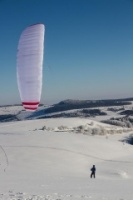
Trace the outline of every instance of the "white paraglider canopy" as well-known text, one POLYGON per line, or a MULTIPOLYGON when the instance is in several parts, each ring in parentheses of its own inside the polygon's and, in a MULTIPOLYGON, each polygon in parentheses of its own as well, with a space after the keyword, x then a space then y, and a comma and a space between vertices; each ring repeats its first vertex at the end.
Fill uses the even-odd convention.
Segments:
POLYGON ((21 100, 23 105, 26 110, 36 110, 40 102, 42 86, 42 78, 43 62, 44 42, 44 38, 45 28, 43 24, 36 24, 26 28, 21 34, 18 46, 17 59, 17 77, 18 87, 20 95, 21 100))

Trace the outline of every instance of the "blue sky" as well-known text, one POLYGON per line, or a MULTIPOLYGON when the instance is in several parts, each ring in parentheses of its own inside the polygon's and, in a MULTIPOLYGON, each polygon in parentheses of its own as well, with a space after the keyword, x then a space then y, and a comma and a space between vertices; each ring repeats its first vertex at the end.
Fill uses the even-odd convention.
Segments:
POLYGON ((4 104, 21 103, 17 86, 16 73, 16 55, 19 37, 22 31, 28 26, 39 22, 45 24, 46 30, 45 34, 43 74, 43 84, 41 102, 51 104, 66 99, 99 99, 118 98, 133 97, 133 0, 0 0, 0 105, 4 104))

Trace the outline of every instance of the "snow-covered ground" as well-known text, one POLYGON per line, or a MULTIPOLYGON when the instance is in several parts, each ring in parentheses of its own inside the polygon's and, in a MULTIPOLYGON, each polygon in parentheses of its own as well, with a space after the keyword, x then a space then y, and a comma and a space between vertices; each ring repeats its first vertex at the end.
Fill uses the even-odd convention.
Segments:
POLYGON ((96 200, 129 200, 133 199, 133 194, 132 190, 133 182, 133 146, 121 141, 133 132, 132 130, 126 131, 121 127, 112 126, 100 122, 95 119, 71 118, 52 118, 50 119, 30 120, 24 121, 0 123, 0 199, 6 199, 19 200, 23 199, 32 200, 85 200, 89 199, 96 200), (95 180, 90 178, 90 169, 94 163, 97 169, 95 180), (100 135, 98 133, 98 129, 104 130, 104 134, 100 135), (91 129, 94 129, 96 134, 92 134, 91 129), (108 132, 108 130, 113 130, 112 132, 108 132))

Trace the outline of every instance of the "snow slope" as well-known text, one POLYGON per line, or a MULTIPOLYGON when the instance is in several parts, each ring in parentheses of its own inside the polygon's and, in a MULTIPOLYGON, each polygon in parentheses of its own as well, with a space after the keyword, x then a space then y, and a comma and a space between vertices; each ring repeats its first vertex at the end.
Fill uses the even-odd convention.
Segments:
MULTIPOLYGON (((132 168, 133 164, 133 146, 120 141, 132 132, 121 132, 121 134, 93 135, 89 133, 79 132, 73 131, 73 127, 86 127, 86 123, 98 129, 99 125, 104 127, 105 131, 111 128, 112 126, 103 124, 102 123, 86 119, 76 118, 65 119, 61 118, 51 119, 31 120, 15 122, 1 123, 0 126, 0 199, 27 199, 64 200, 86 199, 101 200, 129 200, 133 199, 132 187, 133 183, 133 172, 132 168), (90 169, 94 163, 97 169, 96 179, 90 179, 90 169), (68 127, 62 130, 59 127, 68 127), (49 128, 41 130, 44 126, 49 128)), ((118 129, 117 127, 113 126, 113 131, 118 129)))

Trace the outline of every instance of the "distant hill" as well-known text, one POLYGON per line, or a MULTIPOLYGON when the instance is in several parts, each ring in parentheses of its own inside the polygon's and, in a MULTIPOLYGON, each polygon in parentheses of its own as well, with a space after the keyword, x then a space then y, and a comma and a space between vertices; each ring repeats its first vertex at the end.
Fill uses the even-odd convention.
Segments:
POLYGON ((129 98, 125 99, 119 99, 103 100, 70 100, 70 99, 62 101, 57 104, 56 104, 49 108, 45 109, 45 114, 56 112, 66 111, 67 110, 79 109, 88 108, 102 107, 115 106, 120 106, 129 105, 133 104, 130 102, 133 101, 133 98, 129 98))
POLYGON ((22 105, 18 105, 16 104, 14 105, 0 106, 0 122, 15 121, 19 120, 34 119, 46 118, 55 117, 53 118, 60 117, 90 117, 103 116, 107 115, 107 111, 113 112, 125 111, 124 106, 128 106, 130 110, 132 106, 132 104, 133 98, 127 98, 123 99, 118 99, 98 100, 73 100, 69 99, 65 100, 53 105, 49 106, 48 106, 41 104, 36 112, 28 112, 24 110, 22 105), (102 110, 105 106, 106 107, 106 111, 102 110), (110 109, 108 108, 111 107, 110 109))

